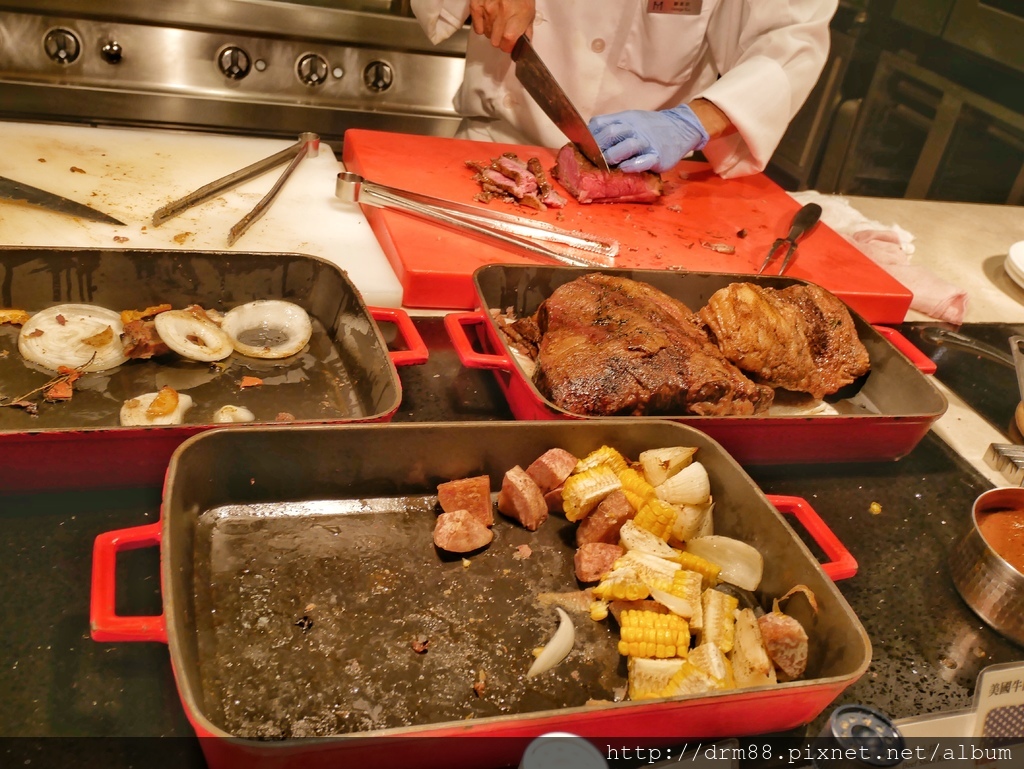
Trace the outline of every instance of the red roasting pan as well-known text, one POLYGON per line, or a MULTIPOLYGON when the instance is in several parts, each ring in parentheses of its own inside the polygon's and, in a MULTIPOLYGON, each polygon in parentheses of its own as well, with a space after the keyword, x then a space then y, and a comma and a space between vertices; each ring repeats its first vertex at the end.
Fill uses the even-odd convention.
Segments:
POLYGON ((811 721, 867 670, 871 652, 866 632, 830 577, 853 574, 856 563, 802 499, 766 497, 715 440, 690 427, 666 420, 621 419, 580 421, 375 424, 225 428, 192 436, 175 451, 166 476, 159 522, 107 533, 95 540, 91 600, 91 636, 97 641, 151 641, 167 643, 182 704, 212 768, 345 766, 483 768, 516 765, 525 740, 549 732, 571 732, 596 741, 615 736, 646 738, 668 744, 687 739, 784 731, 811 721), (603 444, 634 458, 650 447, 694 445, 712 480, 716 532, 748 541, 765 555, 765 573, 758 597, 762 604, 802 583, 813 591, 819 607, 815 614, 801 595, 785 607, 805 625, 811 640, 806 678, 773 686, 639 702, 622 701, 626 669, 612 620, 592 621, 584 605, 572 611, 576 645, 560 666, 527 680, 533 649, 547 642, 559 619, 542 594, 574 592, 574 525, 554 514, 534 533, 498 515, 492 544, 465 558, 442 555, 432 544, 438 482, 486 474, 495 498, 505 472, 557 446, 582 456, 603 444), (117 552, 146 546, 160 547, 162 614, 155 616, 118 615, 115 609, 117 552), (823 568, 777 508, 794 511, 830 560, 823 568), (424 654, 412 647, 416 640, 428 643, 424 654))
MULTIPOLYGON (((401 403, 401 385, 394 366, 425 362, 428 352, 407 314, 399 310, 368 308, 343 270, 320 258, 297 254, 217 253, 177 251, 23 248, 0 248, 0 306, 34 312, 62 303, 96 304, 117 312, 168 303, 179 309, 192 304, 223 311, 256 299, 283 299, 304 307, 313 321, 313 337, 301 353, 281 360, 260 360, 233 354, 221 366, 191 361, 172 355, 148 361, 129 361, 109 371, 86 374, 77 382, 70 402, 39 403, 36 415, 17 407, 0 407, 0 490, 106 487, 159 486, 174 448, 190 435, 213 426, 212 414, 226 404, 248 407, 261 423, 290 419, 301 422, 388 421, 401 403), (190 395, 195 403, 181 426, 121 427, 118 413, 125 400, 167 385, 190 395), (390 353, 375 320, 395 323, 407 349, 390 353), (261 386, 239 387, 243 375, 262 379, 261 386)), ((18 350, 19 326, 0 324, 0 392, 4 405, 43 386, 54 374, 23 359, 18 350)))
MULTIPOLYGON (((895 460, 910 452, 947 408, 947 400, 924 373, 935 373, 935 364, 893 329, 872 326, 851 310, 860 338, 870 354, 871 370, 867 376, 827 400, 837 413, 809 415, 713 416, 671 416, 643 418, 671 418, 701 429, 719 441, 742 464, 895 460)), ((556 288, 594 270, 585 268, 506 265, 486 265, 473 273, 479 307, 473 312, 450 313, 444 323, 465 367, 492 369, 517 419, 589 419, 560 408, 541 393, 510 350, 491 313, 512 311, 518 318, 532 314, 556 288), (467 333, 469 326, 480 329, 476 345, 467 333)), ((783 277, 640 270, 604 270, 609 273, 648 283, 682 302, 695 311, 703 307, 714 292, 736 281, 780 288, 805 281, 783 277)))

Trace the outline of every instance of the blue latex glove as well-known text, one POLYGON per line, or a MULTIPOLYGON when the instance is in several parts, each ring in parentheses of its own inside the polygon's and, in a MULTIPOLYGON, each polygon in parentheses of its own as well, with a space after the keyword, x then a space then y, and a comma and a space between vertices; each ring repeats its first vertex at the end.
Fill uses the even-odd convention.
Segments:
POLYGON ((609 164, 627 172, 655 171, 659 173, 667 171, 676 165, 680 160, 693 151, 702 149, 709 140, 709 135, 689 105, 681 105, 672 109, 657 111, 632 110, 596 116, 590 120, 588 126, 609 164))

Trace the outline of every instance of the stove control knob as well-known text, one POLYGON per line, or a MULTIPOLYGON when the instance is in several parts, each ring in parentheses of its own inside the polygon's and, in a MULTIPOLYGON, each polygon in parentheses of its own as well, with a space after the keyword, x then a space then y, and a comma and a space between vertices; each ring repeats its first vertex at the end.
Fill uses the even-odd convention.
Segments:
POLYGON ((122 46, 118 42, 111 40, 104 44, 101 49, 101 57, 110 64, 118 64, 122 60, 123 52, 122 46))
POLYGON ((220 70, 225 76, 231 79, 239 80, 245 77, 249 74, 251 67, 251 60, 247 52, 243 49, 237 46, 226 46, 219 54, 217 58, 217 63, 220 70))
POLYGON ((394 77, 393 69, 388 63, 378 60, 370 63, 365 69, 363 73, 363 80, 366 87, 371 91, 379 93, 385 91, 391 87, 393 83, 394 77))
POLYGON ((326 80, 329 68, 328 62, 324 58, 318 54, 312 53, 308 53, 301 56, 298 61, 296 67, 296 73, 299 79, 304 85, 312 87, 322 85, 326 80))
POLYGON ((56 28, 48 32, 44 38, 44 49, 48 57, 53 61, 63 65, 71 64, 78 58, 81 51, 81 45, 77 36, 69 30, 61 28, 56 28))

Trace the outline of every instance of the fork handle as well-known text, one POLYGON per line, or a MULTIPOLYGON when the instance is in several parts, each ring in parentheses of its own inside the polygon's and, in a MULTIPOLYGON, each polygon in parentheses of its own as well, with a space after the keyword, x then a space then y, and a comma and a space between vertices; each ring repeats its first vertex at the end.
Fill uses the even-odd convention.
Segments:
POLYGON ((786 239, 794 244, 800 237, 818 222, 822 213, 822 209, 820 205, 813 203, 807 203, 797 213, 794 218, 788 235, 786 239))

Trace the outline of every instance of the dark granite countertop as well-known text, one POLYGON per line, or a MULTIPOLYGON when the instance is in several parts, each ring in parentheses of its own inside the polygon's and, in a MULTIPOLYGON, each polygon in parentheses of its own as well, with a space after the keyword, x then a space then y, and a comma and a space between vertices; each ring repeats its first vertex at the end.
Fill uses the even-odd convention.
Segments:
MULTIPOLYGON (((985 666, 1024 658, 1024 650, 990 631, 960 600, 947 574, 946 555, 967 524, 972 500, 991 485, 931 432, 911 454, 897 462, 748 468, 753 478, 767 493, 789 494, 806 498, 860 562, 857 575, 838 584, 866 628, 874 647, 870 670, 835 703, 866 703, 896 718, 970 708, 976 675, 985 666), (881 505, 881 513, 871 513, 872 502, 881 505)), ((157 520, 161 495, 155 488, 64 493, 3 494, 0 500, 0 591, 4 600, 0 631, 0 736, 72 736, 177 737, 168 766, 204 765, 179 700, 166 647, 156 643, 100 644, 89 637, 89 585, 93 539, 102 532, 157 520)), ((426 365, 400 369, 405 396, 394 421, 510 420, 512 416, 489 372, 462 368, 438 318, 415 319, 432 353, 426 365)), ((159 613, 158 553, 152 549, 123 553, 118 564, 119 610, 127 614, 159 613)), ((132 762, 125 752, 110 756, 108 767, 129 766, 132 762)))

